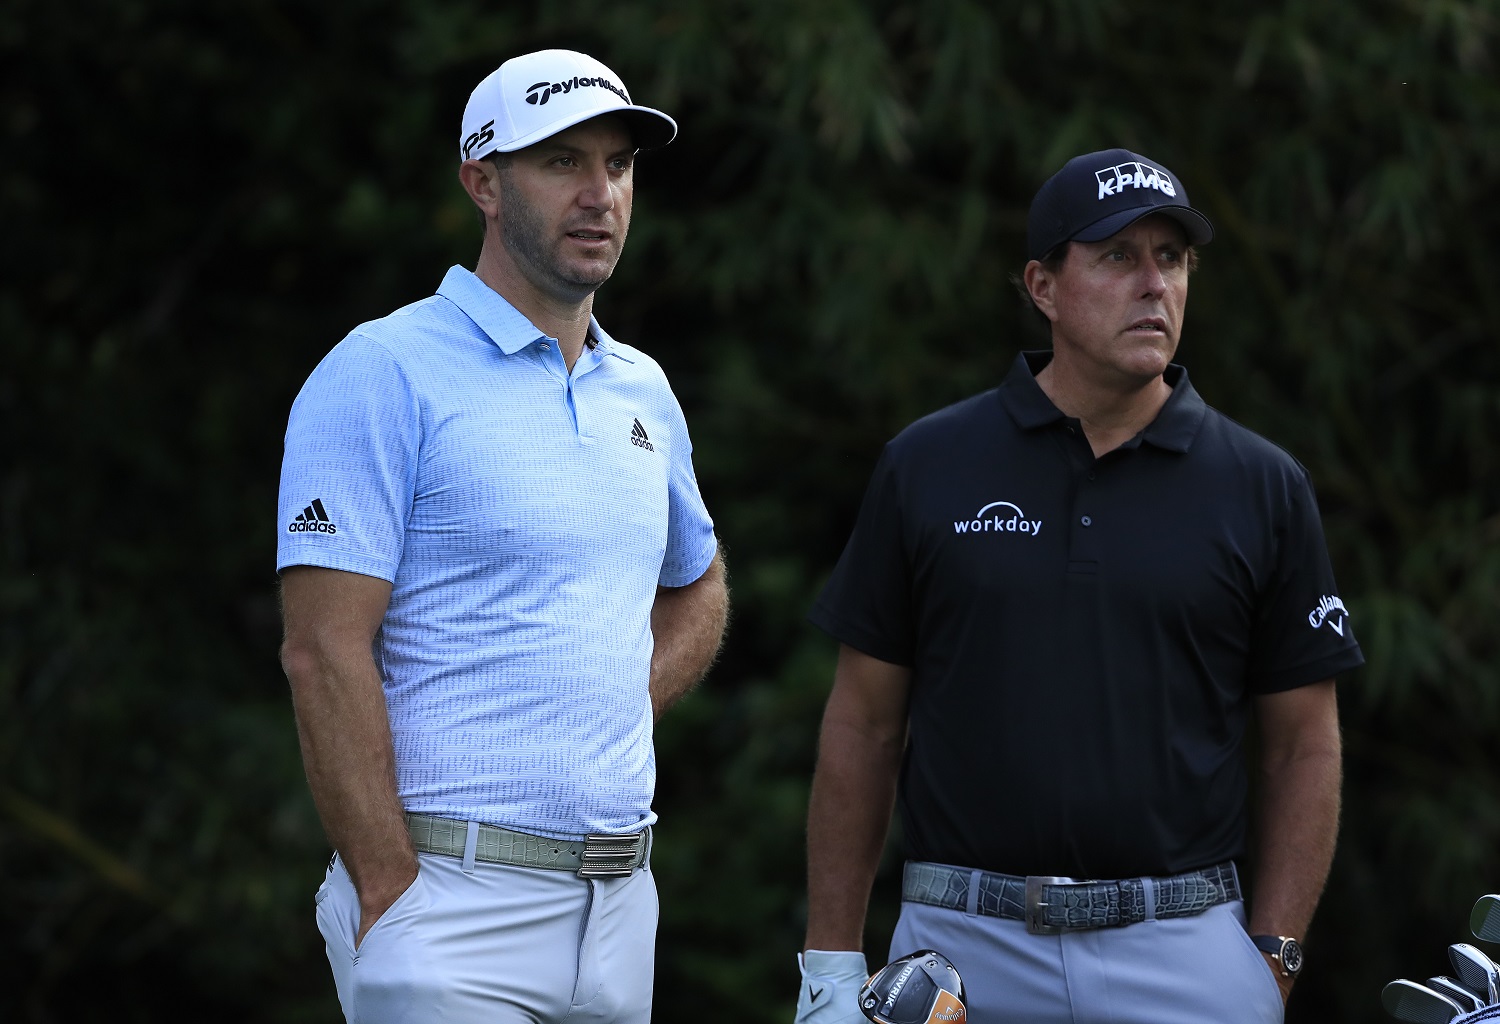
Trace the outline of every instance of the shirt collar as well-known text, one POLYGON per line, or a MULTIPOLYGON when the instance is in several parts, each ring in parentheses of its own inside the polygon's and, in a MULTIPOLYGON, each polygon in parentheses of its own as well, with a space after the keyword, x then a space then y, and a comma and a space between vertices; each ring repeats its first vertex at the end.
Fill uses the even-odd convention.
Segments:
MULTIPOLYGON (((1206 413, 1206 405, 1191 384, 1185 366, 1171 363, 1162 375, 1173 391, 1157 416, 1140 435, 1142 441, 1166 450, 1184 452, 1189 450, 1200 429, 1206 413)), ((1000 385, 1000 398, 1014 420, 1024 430, 1036 430, 1065 418, 1037 383, 1035 377, 1051 360, 1053 354, 1048 350, 1020 352, 1010 371, 1000 385)))
MULTIPOLYGON (((503 353, 513 355, 540 340, 552 340, 500 294, 491 288, 465 267, 453 266, 448 270, 436 293, 449 300, 470 318, 503 353)), ((597 343, 596 351, 600 356, 612 355, 632 363, 633 357, 599 326, 591 315, 589 332, 597 343)))

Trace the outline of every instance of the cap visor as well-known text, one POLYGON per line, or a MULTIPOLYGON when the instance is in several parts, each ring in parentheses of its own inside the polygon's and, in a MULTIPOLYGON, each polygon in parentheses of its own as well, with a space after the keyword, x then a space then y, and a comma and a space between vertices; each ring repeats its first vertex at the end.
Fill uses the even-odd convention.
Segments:
POLYGON ((1176 220, 1183 228, 1190 245, 1202 245, 1212 241, 1214 234, 1213 224, 1191 207, 1151 205, 1115 213, 1099 220, 1073 235, 1071 240, 1083 242, 1095 242, 1107 239, 1144 217, 1154 214, 1161 214, 1176 220))
POLYGON ((587 110, 558 120, 504 146, 496 147, 492 152, 514 152, 535 144, 585 121, 604 116, 619 116, 628 126, 634 143, 638 149, 652 149, 664 146, 673 140, 677 132, 676 122, 666 114, 648 107, 622 105, 617 107, 587 110))

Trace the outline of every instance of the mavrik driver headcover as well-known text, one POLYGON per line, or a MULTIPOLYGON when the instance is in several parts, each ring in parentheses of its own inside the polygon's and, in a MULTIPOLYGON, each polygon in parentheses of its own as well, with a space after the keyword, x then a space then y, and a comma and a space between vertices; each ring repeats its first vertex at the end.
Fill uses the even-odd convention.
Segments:
POLYGON ((859 1005, 865 1016, 876 1024, 936 1024, 940 1022, 967 1023, 963 983, 955 967, 945 956, 932 950, 922 950, 897 959, 874 974, 859 991, 859 1005))

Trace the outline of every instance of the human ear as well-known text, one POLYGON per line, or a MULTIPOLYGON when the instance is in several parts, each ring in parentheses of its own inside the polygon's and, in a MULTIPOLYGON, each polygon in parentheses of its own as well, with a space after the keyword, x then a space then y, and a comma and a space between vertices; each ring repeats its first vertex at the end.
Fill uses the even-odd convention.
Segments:
POLYGON ((1023 280, 1034 305, 1050 320, 1056 321, 1056 309, 1054 297, 1055 278, 1038 260, 1030 260, 1023 271, 1023 280))
POLYGON ((464 160, 459 169, 459 179, 469 197, 487 220, 498 217, 500 204, 499 171, 492 162, 474 159, 464 160))

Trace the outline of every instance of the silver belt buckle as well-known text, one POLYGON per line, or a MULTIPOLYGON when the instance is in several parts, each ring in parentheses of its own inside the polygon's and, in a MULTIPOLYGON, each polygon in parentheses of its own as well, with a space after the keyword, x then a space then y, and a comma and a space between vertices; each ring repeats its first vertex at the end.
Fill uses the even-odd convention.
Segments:
POLYGON ((1050 876, 1025 876, 1025 923, 1027 931, 1032 934, 1043 935, 1060 934, 1068 930, 1062 926, 1046 924, 1044 918, 1045 908, 1049 905, 1042 899, 1045 887, 1074 884, 1079 880, 1070 877, 1050 876))
POLYGON ((630 835, 587 835, 577 876, 581 878, 622 877, 629 876, 633 871, 640 844, 644 841, 644 832, 630 835))

